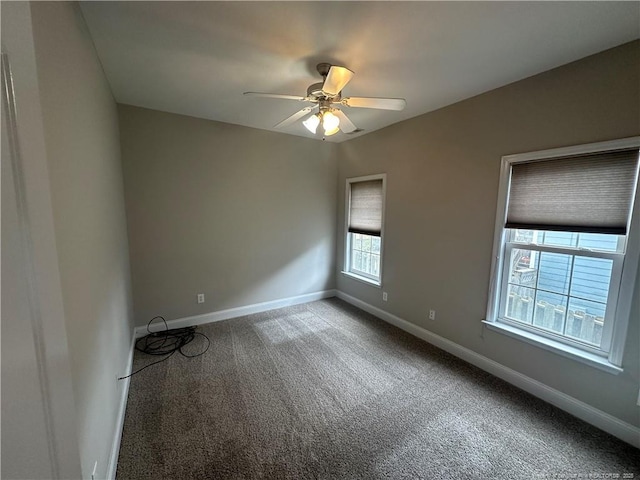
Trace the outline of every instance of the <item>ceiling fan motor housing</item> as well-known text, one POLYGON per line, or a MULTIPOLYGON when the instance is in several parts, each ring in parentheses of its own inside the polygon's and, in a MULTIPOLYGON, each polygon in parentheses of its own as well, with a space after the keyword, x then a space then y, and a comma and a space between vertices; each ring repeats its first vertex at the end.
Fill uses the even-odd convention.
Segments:
POLYGON ((319 101, 325 99, 330 99, 333 101, 340 101, 341 97, 340 93, 335 96, 328 97, 323 93, 322 88, 325 82, 319 82, 313 84, 308 87, 307 92, 307 96, 314 98, 319 101))
POLYGON ((315 83, 309 86, 307 90, 307 96, 315 97, 318 98, 323 96, 322 90, 323 82, 318 82, 320 83, 315 83))

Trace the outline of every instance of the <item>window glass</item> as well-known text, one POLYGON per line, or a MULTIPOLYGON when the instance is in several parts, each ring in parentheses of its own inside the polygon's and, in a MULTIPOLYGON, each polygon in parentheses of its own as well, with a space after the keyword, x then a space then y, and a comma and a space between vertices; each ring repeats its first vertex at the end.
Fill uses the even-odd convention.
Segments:
POLYGON ((507 299, 504 309, 504 317, 513 321, 529 325, 574 340, 600 347, 612 277, 613 259, 580 255, 579 246, 586 244, 603 251, 615 251, 619 242, 617 236, 602 234, 588 234, 568 232, 551 232, 528 230, 509 232, 508 237, 518 241, 536 244, 526 248, 512 248, 508 273, 507 299), (567 253, 536 250, 539 245, 568 248, 567 253))
POLYGON ((352 261, 351 270, 357 273, 365 274, 372 277, 379 277, 380 271, 380 238, 373 236, 361 234, 351 233, 351 242, 352 248, 351 255, 352 261))

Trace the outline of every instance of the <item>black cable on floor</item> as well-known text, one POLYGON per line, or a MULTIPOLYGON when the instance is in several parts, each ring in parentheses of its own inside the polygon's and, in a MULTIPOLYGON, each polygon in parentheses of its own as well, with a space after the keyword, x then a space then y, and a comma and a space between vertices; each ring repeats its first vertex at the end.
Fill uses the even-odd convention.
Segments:
POLYGON ((190 358, 196 357, 202 355, 207 352, 210 346, 210 339, 204 334, 196 331, 196 326, 173 329, 169 329, 166 320, 161 316, 156 316, 149 321, 147 325, 148 334, 136 341, 135 345, 135 349, 146 354, 165 357, 149 364, 124 377, 119 377, 118 380, 126 379, 136 374, 149 367, 162 362, 170 358, 176 351, 185 357, 190 358), (197 335, 205 338, 207 342, 206 348, 202 352, 191 355, 184 352, 183 348, 195 339, 197 335), (163 320, 165 331, 152 332, 150 326, 157 319, 163 320))

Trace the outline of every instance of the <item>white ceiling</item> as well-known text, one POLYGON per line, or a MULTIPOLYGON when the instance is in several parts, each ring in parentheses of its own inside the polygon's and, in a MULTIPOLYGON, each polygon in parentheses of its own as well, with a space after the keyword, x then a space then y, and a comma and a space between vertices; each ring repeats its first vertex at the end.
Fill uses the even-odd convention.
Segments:
MULTIPOLYGON (((343 107, 346 114, 364 132, 348 135, 340 133, 326 140, 341 141, 361 135, 598 52, 640 37, 640 2, 252 2, 81 2, 81 7, 117 102, 272 131, 274 125, 306 105, 296 101, 244 97, 245 90, 305 96, 308 85, 322 80, 314 66, 321 61, 345 66, 356 72, 353 79, 345 88, 342 96, 402 97, 407 100, 406 110, 399 112, 343 107)), ((298 122, 279 131, 289 134, 314 137, 298 122)))

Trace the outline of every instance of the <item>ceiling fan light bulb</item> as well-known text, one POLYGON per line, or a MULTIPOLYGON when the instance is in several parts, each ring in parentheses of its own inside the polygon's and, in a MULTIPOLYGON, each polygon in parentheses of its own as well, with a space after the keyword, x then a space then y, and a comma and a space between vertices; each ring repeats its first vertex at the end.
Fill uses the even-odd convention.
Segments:
POLYGON ((306 120, 302 122, 305 127, 312 133, 315 134, 317 130, 317 128, 320 122, 320 120, 317 115, 312 115, 306 120))
POLYGON ((325 134, 329 134, 326 132, 332 131, 338 128, 340 121, 338 117, 329 111, 328 111, 323 114, 323 127, 325 131, 325 134))
POLYGON ((339 132, 340 131, 339 127, 336 126, 334 129, 330 130, 325 130, 324 136, 330 136, 335 134, 339 132))

